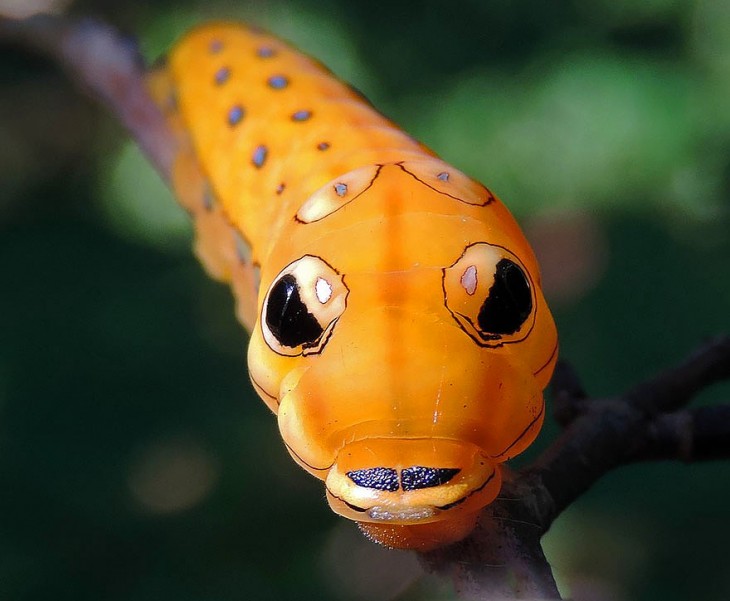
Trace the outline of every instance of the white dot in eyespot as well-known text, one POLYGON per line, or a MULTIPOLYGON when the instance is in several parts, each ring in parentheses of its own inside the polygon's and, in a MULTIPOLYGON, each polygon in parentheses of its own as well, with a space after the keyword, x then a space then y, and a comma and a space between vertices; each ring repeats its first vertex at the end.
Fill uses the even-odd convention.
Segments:
POLYGON ((478 281, 477 278, 477 270, 475 265, 468 266, 460 278, 460 282, 462 286, 469 295, 474 295, 476 290, 478 281))
POLYGON ((317 298, 321 304, 325 304, 331 298, 332 294, 332 286, 323 277, 318 277, 315 286, 315 290, 317 298))

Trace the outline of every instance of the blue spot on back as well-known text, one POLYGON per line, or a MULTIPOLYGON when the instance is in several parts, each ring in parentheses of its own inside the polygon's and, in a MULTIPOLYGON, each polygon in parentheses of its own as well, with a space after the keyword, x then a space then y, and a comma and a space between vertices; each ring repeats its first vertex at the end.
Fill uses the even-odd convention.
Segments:
POLYGON ((223 44, 221 40, 217 39, 213 39, 210 43, 209 47, 210 51, 210 52, 215 54, 220 52, 223 48, 223 44))
POLYGON ((449 178, 449 173, 447 172, 442 172, 437 175, 437 177, 438 179, 444 182, 448 182, 449 178))
POLYGON ((243 118, 244 114, 244 109, 239 105, 235 105, 229 110, 228 117, 228 122, 230 126, 234 126, 238 124, 243 118))
POLYGON ((336 194, 340 197, 344 197, 344 196, 347 192, 347 185, 343 183, 336 183, 334 187, 336 194))
POLYGON ((264 164, 266 160, 268 151, 266 145, 259 145, 254 151, 252 158, 252 164, 257 168, 261 168, 264 164))
POLYGON ((273 89, 283 89, 287 87, 289 83, 289 80, 285 76, 281 75, 275 75, 270 77, 267 81, 268 85, 273 89))
POLYGON ((312 116, 312 112, 308 110, 299 110, 291 115, 291 120, 296 122, 300 122, 308 120, 312 116))
POLYGON ((331 145, 327 142, 321 142, 317 145, 317 149, 321 151, 327 150, 330 146, 331 145))
POLYGON ((257 49, 257 56, 261 58, 269 58, 273 57, 276 53, 275 49, 269 46, 262 46, 257 49))
POLYGON ((215 74, 214 78, 217 85, 221 85, 229 79, 230 75, 230 69, 224 66, 219 69, 215 74))

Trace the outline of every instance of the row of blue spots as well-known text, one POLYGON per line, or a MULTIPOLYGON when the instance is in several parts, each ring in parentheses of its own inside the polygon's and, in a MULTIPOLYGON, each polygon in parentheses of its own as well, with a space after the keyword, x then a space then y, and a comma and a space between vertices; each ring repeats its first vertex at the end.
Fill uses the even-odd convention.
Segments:
MULTIPOLYGON (((270 46, 262 46, 257 49, 256 53, 259 58, 272 58, 277 54, 276 49, 270 46)), ((217 39, 213 39, 210 43, 209 48, 211 53, 216 54, 220 53, 223 48, 223 44, 221 40, 217 39)))
MULTIPOLYGON (((237 103, 229 109, 227 119, 229 126, 233 127, 239 124, 245 116, 245 108, 237 103)), ((258 145, 254 151, 251 159, 252 165, 258 169, 263 167, 267 159, 269 149, 264 145, 258 145)), ((290 82, 286 75, 277 74, 267 78, 267 85, 274 90, 281 90, 287 88, 290 82)), ((214 80, 215 84, 221 86, 228 82, 231 76, 230 67, 224 66, 215 71, 214 80)), ((312 117, 312 111, 303 108, 291 114, 291 122, 306 122, 312 117)), ((257 58, 267 59, 276 56, 277 50, 270 46, 261 46, 256 49, 257 58)), ((221 40, 215 39, 210 42, 209 49, 212 54, 218 54, 223 50, 224 46, 221 40)), ((316 146, 319 151, 326 151, 331 145, 327 142, 321 142, 316 146)), ((285 183, 281 182, 277 187, 276 194, 282 194, 285 188, 285 183)), ((336 190, 341 195, 346 192, 346 185, 343 190, 336 190)))

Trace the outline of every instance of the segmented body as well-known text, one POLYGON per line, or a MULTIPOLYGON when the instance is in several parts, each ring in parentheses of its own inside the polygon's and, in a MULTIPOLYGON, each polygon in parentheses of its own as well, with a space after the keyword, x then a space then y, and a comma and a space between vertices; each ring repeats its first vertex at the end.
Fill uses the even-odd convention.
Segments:
POLYGON ((501 479, 499 464, 523 450, 537 435, 544 411, 542 391, 550 376, 558 348, 554 325, 541 293, 538 269, 532 252, 511 215, 489 190, 445 163, 370 107, 353 89, 333 78, 323 67, 271 36, 239 24, 216 23, 194 29, 172 50, 165 65, 149 73, 150 88, 178 133, 183 149, 174 166, 173 187, 195 221, 198 255, 212 275, 230 283, 237 298, 239 318, 250 332, 249 365, 253 386, 278 417, 282 438, 296 462, 326 483, 330 505, 339 513, 359 522, 368 535, 382 543, 408 548, 432 548, 463 537, 473 525, 478 511, 498 494, 501 479))

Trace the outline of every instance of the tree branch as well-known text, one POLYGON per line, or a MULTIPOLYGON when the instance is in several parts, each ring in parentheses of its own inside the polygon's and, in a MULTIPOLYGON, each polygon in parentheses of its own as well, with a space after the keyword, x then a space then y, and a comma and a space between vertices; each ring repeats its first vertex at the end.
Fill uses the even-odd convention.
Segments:
POLYGON ((81 87, 109 110, 125 127, 165 180, 169 182, 173 159, 177 152, 177 141, 159 108, 150 96, 144 82, 145 68, 144 62, 131 38, 123 36, 107 24, 91 19, 68 21, 58 17, 39 15, 23 20, 0 19, 0 40, 12 43, 47 56, 62 66, 81 87))
POLYGON ((635 449, 634 454, 627 459, 627 462, 667 460, 677 460, 687 462, 730 459, 730 405, 720 405, 694 408, 676 412, 659 415, 647 424, 645 438, 635 449))
MULTIPOLYGON (((701 422, 692 419, 689 426, 671 428, 670 414, 664 413, 686 405, 697 392, 719 380, 730 378, 730 337, 719 337, 699 349, 683 362, 634 387, 622 396, 598 400, 586 399, 575 375, 565 372, 570 369, 562 365, 553 387, 554 395, 561 400, 562 415, 573 415, 562 435, 522 476, 540 482, 554 503, 552 513, 544 516, 546 528, 570 504, 604 474, 622 464, 647 459, 654 453, 657 459, 674 457, 659 457, 658 452, 663 449, 666 454, 671 447, 671 440, 686 440, 688 434, 696 431, 696 424, 701 423, 700 454, 694 453, 699 458, 724 457, 730 452, 730 438, 717 440, 718 423, 714 430, 707 424, 708 414, 698 411, 686 413, 685 421, 700 415, 701 422)), ((698 448, 685 442, 683 448, 698 448)), ((718 408, 713 413, 725 415, 718 408)))

